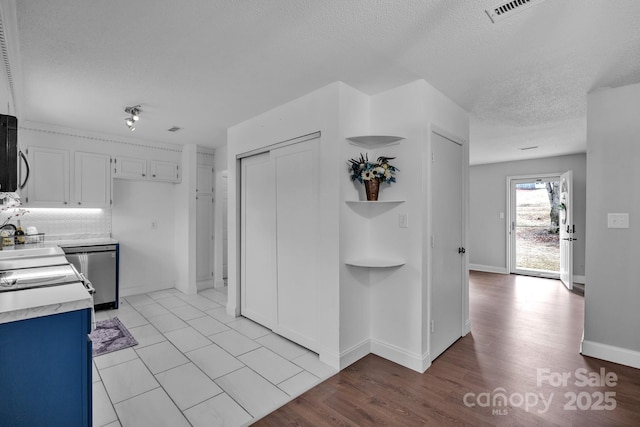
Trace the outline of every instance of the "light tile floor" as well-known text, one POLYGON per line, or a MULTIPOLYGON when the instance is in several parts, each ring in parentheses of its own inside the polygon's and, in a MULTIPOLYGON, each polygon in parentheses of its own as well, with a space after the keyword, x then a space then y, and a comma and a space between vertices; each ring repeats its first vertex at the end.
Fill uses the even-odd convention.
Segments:
POLYGON ((226 293, 215 289, 207 289, 195 295, 185 295, 175 289, 170 289, 122 298, 119 310, 96 312, 97 321, 117 316, 138 341, 138 345, 94 358, 93 375, 93 427, 188 426, 240 426, 249 425, 335 373, 332 368, 319 361, 317 354, 281 337, 248 319, 229 316, 225 311, 226 293))

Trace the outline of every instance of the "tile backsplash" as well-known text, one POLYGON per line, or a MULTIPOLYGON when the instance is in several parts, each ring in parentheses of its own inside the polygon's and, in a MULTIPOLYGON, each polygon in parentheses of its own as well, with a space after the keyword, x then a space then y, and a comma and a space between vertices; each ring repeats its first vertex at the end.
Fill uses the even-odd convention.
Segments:
MULTIPOLYGON (((72 208, 63 209, 45 208, 27 208, 28 213, 20 217, 22 227, 26 230, 27 227, 36 226, 39 233, 45 233, 45 241, 73 239, 98 238, 111 237, 111 209, 94 209, 72 208)), ((17 223, 14 219, 12 223, 17 223)))

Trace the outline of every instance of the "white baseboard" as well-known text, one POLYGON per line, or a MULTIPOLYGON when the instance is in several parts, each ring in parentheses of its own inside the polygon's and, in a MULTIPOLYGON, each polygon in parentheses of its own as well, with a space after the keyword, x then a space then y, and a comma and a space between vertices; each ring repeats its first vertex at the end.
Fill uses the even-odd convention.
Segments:
POLYGON ((586 282, 586 280, 585 276, 574 275, 573 277, 573 281, 574 283, 583 284, 583 286, 586 282))
POLYGON ((208 280, 197 281, 196 283, 196 287, 198 291, 204 290, 207 289, 214 288, 214 284, 213 279, 206 279, 208 280))
POLYGON ((224 279, 216 279, 214 283, 214 288, 218 289, 223 288, 224 288, 225 284, 224 279))
POLYGON ((173 283, 167 283, 163 284, 159 284, 159 286, 142 285, 138 286, 126 287, 119 287, 119 296, 122 297, 141 294, 158 291, 160 290, 171 289, 175 287, 173 283))
POLYGON ((591 341, 583 340, 581 346, 581 353, 585 356, 592 357, 640 369, 640 352, 591 341))
POLYGON ((469 264, 469 270, 484 272, 502 274, 509 274, 506 268, 504 267, 500 267, 484 265, 474 264, 469 264))
MULTIPOLYGON (((335 369, 335 373, 339 372, 342 368, 340 366, 340 354, 332 350, 329 350, 324 348, 320 348, 318 352, 319 360, 324 363, 335 369)), ((321 378, 323 380, 327 378, 321 378)))
POLYGON ((468 318, 465 322, 464 329, 464 335, 462 336, 465 336, 471 332, 471 323, 469 319, 468 318))
POLYGON ((368 338, 360 343, 355 345, 348 349, 340 353, 340 370, 341 370, 354 363, 358 360, 366 356, 371 353, 371 343, 368 338))
POLYGON ((431 364, 429 353, 421 355, 409 352, 403 349, 388 343, 383 342, 375 339, 370 339, 371 353, 413 370, 422 374, 431 364))
POLYGON ((351 347, 340 354, 340 371, 355 362, 371 353, 420 373, 424 373, 431 364, 429 353, 426 353, 422 356, 412 353, 393 345, 374 339, 368 339, 351 347))

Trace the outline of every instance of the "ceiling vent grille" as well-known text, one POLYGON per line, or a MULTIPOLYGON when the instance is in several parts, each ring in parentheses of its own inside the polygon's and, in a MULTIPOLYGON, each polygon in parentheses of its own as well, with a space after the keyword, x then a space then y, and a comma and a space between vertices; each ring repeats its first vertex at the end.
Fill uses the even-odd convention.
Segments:
POLYGON ((531 7, 544 1, 545 0, 511 0, 509 1, 503 2, 495 6, 490 9, 485 10, 490 19, 494 23, 512 16, 516 13, 527 9, 531 7))

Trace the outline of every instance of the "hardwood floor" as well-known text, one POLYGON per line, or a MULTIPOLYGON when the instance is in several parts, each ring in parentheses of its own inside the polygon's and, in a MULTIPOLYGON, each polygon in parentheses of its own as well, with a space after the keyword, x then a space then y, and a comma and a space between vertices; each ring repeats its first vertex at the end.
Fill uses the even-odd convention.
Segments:
POLYGON ((335 425, 341 426, 486 425, 523 425, 640 426, 640 370, 579 355, 579 348, 583 326, 584 298, 567 290, 559 281, 528 277, 472 272, 470 280, 470 313, 472 332, 459 340, 440 356, 423 375, 373 355, 365 357, 268 416, 257 422, 255 426, 312 426, 335 425), (608 377, 609 386, 596 386, 584 379, 599 376, 602 371, 608 377), (618 377, 614 386, 612 376, 618 377), (568 378, 563 384, 562 375, 568 378))

